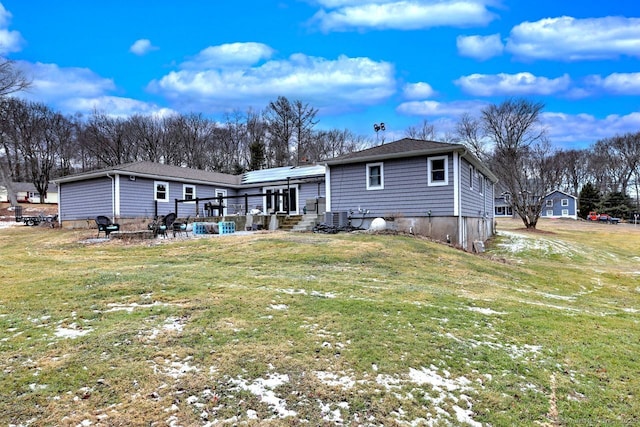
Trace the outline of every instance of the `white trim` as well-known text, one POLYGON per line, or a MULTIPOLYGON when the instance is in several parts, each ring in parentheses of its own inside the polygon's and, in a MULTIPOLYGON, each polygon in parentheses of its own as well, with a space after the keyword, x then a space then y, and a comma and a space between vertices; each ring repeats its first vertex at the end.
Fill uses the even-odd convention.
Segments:
POLYGON ((331 179, 330 167, 327 166, 325 172, 325 198, 326 202, 325 209, 326 212, 331 212, 331 187, 330 183, 331 179))
POLYGON ((561 199, 561 206, 564 207, 568 207, 569 205, 569 199, 561 199))
MULTIPOLYGON (((428 186, 444 186, 448 185, 448 156, 446 155, 444 156, 428 157, 427 160, 428 186), (444 180, 440 181, 441 180, 432 181, 432 169, 433 161, 444 160, 444 180)), ((454 158, 457 156, 457 153, 453 153, 456 154, 454 158)))
POLYGON ((153 196, 153 200, 156 201, 164 203, 169 202, 170 198, 169 193, 169 183, 165 181, 154 181, 154 185, 153 190, 154 192, 153 196), (165 199, 158 199, 157 197, 157 193, 158 185, 165 185, 166 189, 166 192, 165 199))
POLYGON ((192 197, 193 201, 185 202, 186 203, 195 203, 195 199, 197 198, 196 191, 196 185, 192 184, 188 184, 184 183, 183 186, 182 199, 185 200, 186 200, 186 189, 188 188, 192 188, 193 190, 192 197))
POLYGON ((470 164, 469 167, 469 189, 472 190, 473 190, 474 186, 474 169, 473 165, 470 164))
POLYGON ((380 190, 384 189, 384 162, 377 162, 375 163, 366 163, 366 190, 380 190), (378 185, 372 186, 370 182, 370 170, 374 167, 379 167, 380 171, 380 184, 378 185))
POLYGON ((115 175, 114 186, 114 196, 113 200, 114 206, 113 205, 114 214, 116 217, 120 215, 120 206, 121 202, 120 193, 120 175, 115 175))
MULTIPOLYGON (((453 212, 454 216, 460 215, 460 206, 461 202, 460 198, 461 196, 461 192, 458 185, 460 181, 459 176, 461 172, 459 165, 459 156, 457 152, 453 152, 453 164, 454 174, 453 172, 454 182, 453 188, 454 194, 454 203, 453 212)), ((445 180, 448 181, 448 166, 447 168, 448 160, 448 156, 445 156, 445 180)), ((428 165, 429 172, 428 175, 430 180, 431 174, 430 167, 431 163, 429 160, 428 165)))

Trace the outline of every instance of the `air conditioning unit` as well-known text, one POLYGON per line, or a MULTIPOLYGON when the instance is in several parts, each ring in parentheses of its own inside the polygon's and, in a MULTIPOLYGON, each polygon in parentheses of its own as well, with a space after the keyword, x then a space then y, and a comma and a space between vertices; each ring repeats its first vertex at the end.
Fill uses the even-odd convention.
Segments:
POLYGON ((330 226, 343 227, 349 224, 348 212, 344 211, 345 212, 325 212, 325 223, 330 226))

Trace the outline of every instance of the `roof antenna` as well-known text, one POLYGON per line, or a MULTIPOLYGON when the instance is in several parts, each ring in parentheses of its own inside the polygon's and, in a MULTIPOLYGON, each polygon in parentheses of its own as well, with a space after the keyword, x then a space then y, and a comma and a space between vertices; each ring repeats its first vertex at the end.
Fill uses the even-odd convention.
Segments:
POLYGON ((383 131, 382 144, 384 144, 384 131, 386 130, 384 122, 379 123, 381 124, 377 124, 377 123, 373 125, 374 130, 376 133, 376 142, 377 146, 379 144, 378 137, 378 133, 379 131, 383 131))

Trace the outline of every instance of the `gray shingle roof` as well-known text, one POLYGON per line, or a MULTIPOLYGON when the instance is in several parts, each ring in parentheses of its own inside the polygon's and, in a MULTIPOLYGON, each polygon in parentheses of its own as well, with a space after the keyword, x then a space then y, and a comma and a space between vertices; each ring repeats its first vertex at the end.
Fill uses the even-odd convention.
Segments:
POLYGON ((365 161, 398 157, 405 157, 416 156, 446 151, 460 150, 465 148, 462 145, 431 141, 420 140, 405 138, 400 140, 377 146, 367 149, 347 154, 327 161, 328 165, 335 164, 350 163, 358 161, 365 161))
POLYGON ((163 179, 171 178, 175 180, 182 180, 190 182, 215 183, 236 186, 240 184, 240 176, 221 173, 168 165, 158 163, 141 161, 143 162, 135 162, 83 173, 74 174, 54 180, 55 183, 76 181, 98 177, 102 177, 111 174, 118 174, 163 179))

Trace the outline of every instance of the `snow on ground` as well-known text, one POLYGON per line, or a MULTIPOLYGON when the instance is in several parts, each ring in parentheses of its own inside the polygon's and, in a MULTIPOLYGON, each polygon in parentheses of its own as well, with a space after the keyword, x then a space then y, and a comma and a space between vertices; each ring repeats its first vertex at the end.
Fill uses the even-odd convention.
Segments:
POLYGON ((533 236, 506 231, 498 231, 497 234, 504 237, 503 241, 496 246, 507 252, 514 254, 530 251, 536 251, 548 255, 561 255, 569 257, 580 255, 582 252, 580 248, 566 243, 542 237, 538 235, 533 236))

